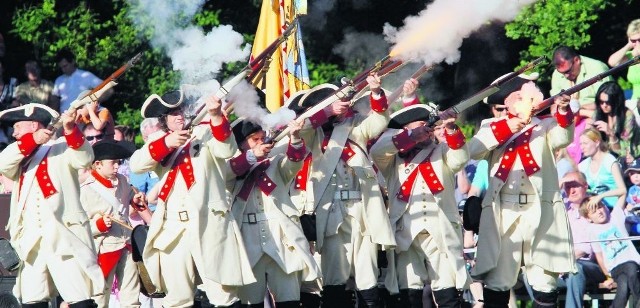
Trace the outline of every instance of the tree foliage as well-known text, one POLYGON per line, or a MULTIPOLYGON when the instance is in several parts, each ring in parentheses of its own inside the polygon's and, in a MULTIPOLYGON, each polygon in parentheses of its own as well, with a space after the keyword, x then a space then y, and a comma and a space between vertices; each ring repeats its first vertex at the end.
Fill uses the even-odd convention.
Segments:
MULTIPOLYGON (((550 57, 554 49, 560 45, 564 45, 579 49, 591 42, 590 28, 599 17, 599 13, 609 5, 609 1, 601 0, 568 1, 562 0, 545 0, 536 2, 527 8, 521 11, 514 21, 506 25, 506 35, 513 39, 527 39, 530 43, 527 49, 520 51, 521 65, 542 56, 550 57)), ((542 70, 542 76, 550 75, 545 71, 545 66, 539 66, 538 69, 542 70)))

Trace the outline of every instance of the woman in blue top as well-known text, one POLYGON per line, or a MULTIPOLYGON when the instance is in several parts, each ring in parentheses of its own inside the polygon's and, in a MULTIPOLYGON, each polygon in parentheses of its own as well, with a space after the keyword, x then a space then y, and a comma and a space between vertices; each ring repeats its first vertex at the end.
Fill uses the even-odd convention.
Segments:
POLYGON ((585 175, 590 190, 596 194, 592 200, 596 203, 602 200, 611 209, 620 197, 626 196, 626 187, 622 175, 621 169, 614 156, 608 152, 608 144, 604 142, 600 133, 596 128, 589 128, 584 131, 580 137, 580 146, 583 154, 584 160, 578 164, 579 171, 585 175))

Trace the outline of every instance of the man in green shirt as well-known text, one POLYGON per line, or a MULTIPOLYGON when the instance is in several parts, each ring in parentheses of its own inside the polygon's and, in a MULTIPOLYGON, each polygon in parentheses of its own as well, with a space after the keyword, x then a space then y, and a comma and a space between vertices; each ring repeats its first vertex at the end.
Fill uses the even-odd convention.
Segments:
MULTIPOLYGON (((603 72, 608 70, 608 66, 603 62, 587 57, 578 55, 576 51, 569 47, 565 46, 560 46, 553 52, 553 62, 555 69, 552 75, 550 95, 554 95, 558 93, 563 89, 567 89, 576 84, 578 84, 603 72)), ((602 83, 612 80, 610 76, 599 81, 572 95, 572 109, 577 109, 577 104, 579 101, 579 111, 573 110, 576 115, 587 118, 592 118, 595 111, 595 93, 602 83)))

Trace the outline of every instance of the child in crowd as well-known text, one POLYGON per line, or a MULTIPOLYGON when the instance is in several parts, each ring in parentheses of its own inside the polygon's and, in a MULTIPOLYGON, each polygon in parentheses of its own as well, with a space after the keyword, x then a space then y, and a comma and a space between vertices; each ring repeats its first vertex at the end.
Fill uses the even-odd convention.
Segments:
POLYGON ((635 298, 640 298, 640 281, 638 275, 640 260, 640 255, 635 248, 632 242, 628 239, 629 235, 625 226, 624 198, 620 198, 618 202, 610 213, 602 201, 596 202, 593 197, 588 197, 580 204, 580 214, 592 223, 589 237, 592 242, 592 247, 599 265, 603 272, 608 276, 604 283, 609 288, 613 288, 613 282, 617 283, 617 290, 611 307, 625 307, 631 292, 635 298))
POLYGON ((629 165, 625 171, 625 175, 629 176, 629 180, 633 185, 629 187, 626 199, 627 205, 627 210, 632 210, 635 208, 640 206, 640 158, 637 158, 629 165))

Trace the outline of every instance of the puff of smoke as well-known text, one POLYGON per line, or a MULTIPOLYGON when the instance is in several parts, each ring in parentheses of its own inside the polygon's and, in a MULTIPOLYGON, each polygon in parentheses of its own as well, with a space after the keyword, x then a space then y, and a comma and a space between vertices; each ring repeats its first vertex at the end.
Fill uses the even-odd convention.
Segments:
POLYGON ((462 44, 462 40, 487 22, 494 20, 508 21, 514 18, 523 7, 536 1, 534 0, 435 0, 416 16, 407 17, 404 21, 404 25, 398 30, 386 23, 383 31, 388 41, 394 44, 391 55, 406 61, 420 59, 427 65, 444 61, 451 64, 457 62, 460 57, 459 48, 462 44))
POLYGON ((151 43, 153 47, 163 49, 172 60, 173 68, 180 71, 182 78, 182 83, 197 83, 205 79, 213 78, 220 70, 224 62, 245 60, 250 52, 249 46, 241 47, 243 43, 243 37, 229 26, 220 26, 205 34, 201 28, 190 24, 193 17, 202 7, 204 0, 178 0, 166 1, 144 0, 128 0, 132 6, 129 16, 138 27, 151 34, 151 43))
POLYGON ((387 55, 390 45, 384 41, 383 35, 367 32, 348 31, 350 30, 344 32, 344 39, 337 45, 333 49, 333 53, 342 57, 346 62, 367 67, 373 64, 379 59, 387 55))
POLYGON ((231 103, 233 103, 234 114, 251 122, 258 124, 266 131, 277 129, 282 126, 286 125, 295 118, 295 112, 287 108, 281 108, 276 112, 271 114, 265 109, 259 105, 260 98, 255 87, 247 82, 243 81, 232 89, 227 96, 227 100, 231 103))

